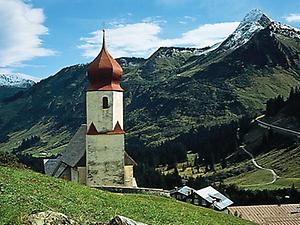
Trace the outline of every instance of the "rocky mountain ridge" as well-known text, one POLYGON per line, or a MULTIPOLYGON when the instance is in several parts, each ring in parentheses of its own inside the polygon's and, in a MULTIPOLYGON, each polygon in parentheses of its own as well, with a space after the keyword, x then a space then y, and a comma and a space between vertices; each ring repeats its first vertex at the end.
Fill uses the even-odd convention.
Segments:
POLYGON ((11 87, 24 88, 28 88, 35 84, 38 80, 33 77, 28 76, 23 74, 17 73, 13 73, 15 74, 0 74, 0 87, 11 87))

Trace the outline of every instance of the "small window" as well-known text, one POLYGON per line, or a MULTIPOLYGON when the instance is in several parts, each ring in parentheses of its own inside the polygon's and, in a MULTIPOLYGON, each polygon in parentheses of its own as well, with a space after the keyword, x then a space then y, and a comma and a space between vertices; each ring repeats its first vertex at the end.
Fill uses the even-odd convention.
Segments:
POLYGON ((102 101, 103 107, 103 109, 105 109, 109 108, 108 99, 108 97, 103 97, 102 101))

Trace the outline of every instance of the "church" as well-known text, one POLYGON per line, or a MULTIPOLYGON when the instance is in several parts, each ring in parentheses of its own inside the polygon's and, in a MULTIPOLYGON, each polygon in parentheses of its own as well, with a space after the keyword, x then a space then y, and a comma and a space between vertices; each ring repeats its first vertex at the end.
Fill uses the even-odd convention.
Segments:
POLYGON ((121 67, 118 63, 109 53, 106 47, 105 40, 105 32, 103 29, 103 38, 101 51, 98 55, 88 66, 87 71, 88 85, 86 93, 86 124, 82 124, 70 141, 63 152, 55 159, 45 159, 44 162, 45 173, 49 175, 69 180, 92 187, 120 186, 131 187, 137 187, 133 172, 133 167, 137 163, 125 152, 125 133, 123 123, 123 93, 124 91, 120 85, 121 77, 123 72, 121 67))

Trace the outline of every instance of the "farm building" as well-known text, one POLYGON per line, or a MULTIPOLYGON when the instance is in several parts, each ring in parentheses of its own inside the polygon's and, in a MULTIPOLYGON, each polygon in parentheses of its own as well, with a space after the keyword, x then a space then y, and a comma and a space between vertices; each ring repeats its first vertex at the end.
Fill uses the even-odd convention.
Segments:
POLYGON ((197 190, 187 186, 183 186, 183 187, 175 189, 170 192, 170 195, 175 198, 182 201, 190 202, 193 204, 210 208, 213 208, 219 211, 226 211, 228 206, 232 205, 233 203, 231 200, 212 187, 210 186, 197 190))

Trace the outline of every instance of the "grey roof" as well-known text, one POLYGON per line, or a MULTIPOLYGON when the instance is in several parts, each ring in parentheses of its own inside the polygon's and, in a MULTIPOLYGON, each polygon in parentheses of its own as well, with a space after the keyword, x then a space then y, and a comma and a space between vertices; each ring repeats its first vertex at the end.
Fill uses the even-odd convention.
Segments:
POLYGON ((45 174, 52 176, 59 177, 64 171, 67 167, 67 165, 61 161, 61 156, 57 157, 59 158, 53 159, 45 159, 44 162, 44 168, 45 174))
POLYGON ((53 173, 57 166, 57 164, 59 160, 60 159, 55 158, 57 159, 44 159, 44 170, 46 175, 48 175, 52 176, 53 173))
POLYGON ((65 169, 69 166, 61 161, 58 163, 58 165, 56 169, 53 173, 52 176, 58 177, 62 176, 61 175, 65 170, 65 169))
POLYGON ((77 131, 68 144, 63 152, 55 159, 50 159, 44 162, 45 174, 52 175, 50 176, 60 177, 60 176, 68 166, 74 167, 80 160, 84 155, 86 150, 86 132, 87 126, 84 124, 82 124, 77 131))
POLYGON ((66 147, 64 151, 61 155, 61 161, 70 166, 73 167, 77 164, 84 155, 86 150, 86 136, 87 126, 84 124, 82 124, 70 141, 66 147))
POLYGON ((233 202, 225 196, 212 187, 210 186, 201 189, 196 191, 196 194, 200 196, 200 197, 204 199, 208 202, 212 204, 213 204, 213 206, 220 210, 222 210, 233 204, 233 202))
POLYGON ((124 154, 124 162, 126 166, 129 165, 131 165, 136 166, 137 164, 135 160, 133 160, 131 156, 125 151, 124 154))
POLYGON ((178 188, 176 189, 171 191, 170 194, 180 193, 181 194, 187 196, 191 195, 194 191, 195 193, 195 189, 192 188, 188 186, 184 186, 180 188, 178 188))

